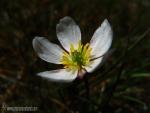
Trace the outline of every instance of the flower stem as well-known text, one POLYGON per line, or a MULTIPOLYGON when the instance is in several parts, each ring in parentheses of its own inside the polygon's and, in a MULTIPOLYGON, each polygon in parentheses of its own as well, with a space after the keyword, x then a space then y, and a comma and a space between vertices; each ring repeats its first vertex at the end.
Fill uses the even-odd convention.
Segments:
POLYGON ((87 99, 89 99, 90 93, 89 83, 88 78, 86 75, 84 78, 84 82, 86 91, 86 95, 87 99))

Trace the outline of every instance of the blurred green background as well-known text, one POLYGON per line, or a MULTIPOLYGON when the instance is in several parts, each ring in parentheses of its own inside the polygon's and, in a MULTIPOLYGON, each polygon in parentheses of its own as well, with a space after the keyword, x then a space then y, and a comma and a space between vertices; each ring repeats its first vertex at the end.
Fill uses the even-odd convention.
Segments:
MULTIPOLYGON (((42 113, 150 113, 150 67, 150 35, 149 31, 150 25, 150 0, 69 0, 0 0, 0 106, 29 106, 38 107, 38 110, 31 112, 42 113), (60 21, 58 20, 66 16, 71 16, 81 28, 83 43, 89 42, 94 32, 106 17, 109 21, 113 30, 113 43, 111 48, 112 52, 107 57, 102 66, 99 67, 95 72, 86 75, 85 79, 81 80, 78 79, 71 83, 55 83, 36 76, 36 73, 43 71, 57 69, 61 67, 61 66, 50 64, 42 60, 37 56, 32 47, 32 39, 36 36, 42 36, 46 37, 51 41, 59 44, 56 35, 56 24, 60 21)), ((1 112, 6 113, 11 111, 4 110, 1 112)), ((15 111, 15 113, 20 113, 19 111, 15 111)), ((20 112, 25 113, 25 111, 20 112)))

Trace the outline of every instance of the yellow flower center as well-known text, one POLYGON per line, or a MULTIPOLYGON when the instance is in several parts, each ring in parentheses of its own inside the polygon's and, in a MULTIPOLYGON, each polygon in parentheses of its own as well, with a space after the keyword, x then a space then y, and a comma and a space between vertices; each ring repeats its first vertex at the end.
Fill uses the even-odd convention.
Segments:
POLYGON ((84 67, 89 65, 90 63, 91 56, 91 52, 92 48, 90 47, 88 43, 84 46, 81 44, 81 41, 79 41, 77 47, 77 49, 74 49, 76 48, 72 45, 74 44, 70 44, 70 51, 69 53, 65 52, 64 52, 62 57, 61 60, 62 63, 66 69, 74 71, 83 69, 84 67))

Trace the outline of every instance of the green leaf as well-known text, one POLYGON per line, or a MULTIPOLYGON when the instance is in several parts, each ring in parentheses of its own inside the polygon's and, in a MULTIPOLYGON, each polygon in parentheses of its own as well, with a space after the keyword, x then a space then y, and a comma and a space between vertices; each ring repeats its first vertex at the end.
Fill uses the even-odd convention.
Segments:
POLYGON ((129 100, 133 102, 135 102, 144 106, 147 105, 145 103, 137 98, 129 96, 122 96, 123 98, 129 100))
POLYGON ((132 74, 131 77, 150 77, 150 73, 134 73, 136 74, 132 74))

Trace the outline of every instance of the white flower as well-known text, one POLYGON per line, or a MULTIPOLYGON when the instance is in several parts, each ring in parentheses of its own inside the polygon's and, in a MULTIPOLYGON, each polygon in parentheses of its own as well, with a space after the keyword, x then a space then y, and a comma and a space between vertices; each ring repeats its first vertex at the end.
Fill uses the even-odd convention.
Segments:
POLYGON ((107 52, 111 45, 112 39, 112 30, 110 25, 106 18, 101 25, 95 32, 89 44, 83 45, 81 42, 81 34, 80 29, 78 26, 71 17, 64 17, 64 18, 60 20, 56 27, 56 31, 58 39, 60 42, 63 48, 59 46, 48 41, 46 38, 42 37, 35 37, 33 40, 33 47, 34 49, 37 53, 40 58, 48 62, 56 64, 61 64, 65 67, 63 69, 41 72, 36 75, 38 75, 47 79, 57 81, 72 81, 76 78, 78 77, 82 77, 86 72, 92 72, 101 62, 103 58, 103 55, 107 52))

